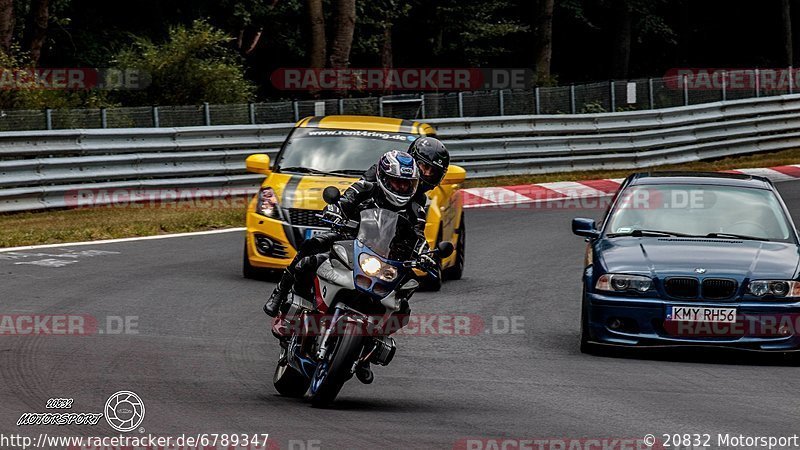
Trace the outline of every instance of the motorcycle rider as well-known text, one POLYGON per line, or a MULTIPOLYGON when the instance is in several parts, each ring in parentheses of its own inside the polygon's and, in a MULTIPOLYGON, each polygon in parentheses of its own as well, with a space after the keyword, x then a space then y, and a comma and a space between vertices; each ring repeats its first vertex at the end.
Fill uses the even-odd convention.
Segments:
MULTIPOLYGON (((426 215, 428 198, 426 194, 441 183, 448 170, 450 162, 450 155, 445 145, 438 139, 431 137, 420 137, 411 144, 407 152, 414 157, 420 172, 420 182, 416 193, 411 200, 424 209, 426 215)), ((361 180, 376 182, 377 164, 366 171, 361 180)), ((418 250, 420 254, 428 248, 425 242, 420 242, 421 246, 418 250)), ((426 217, 422 215, 420 226, 424 229, 426 217)), ((434 270, 436 277, 441 277, 441 273, 434 270)))
MULTIPOLYGON (((407 152, 415 159, 420 172, 420 182, 416 193, 412 200, 420 205, 426 205, 427 201, 427 193, 439 185, 442 181, 448 170, 450 162, 450 155, 445 145, 438 139, 431 137, 421 137, 414 141, 410 146, 407 152)), ((373 165, 365 173, 361 180, 376 182, 376 171, 377 165, 373 165)))
MULTIPOLYGON (((409 153, 393 150, 383 155, 376 166, 374 181, 369 181, 367 176, 356 182, 344 192, 337 204, 327 206, 323 214, 327 219, 336 222, 359 218, 360 210, 371 207, 378 207, 401 213, 406 217, 413 226, 414 240, 424 242, 424 229, 426 221, 425 205, 412 201, 417 191, 420 178, 420 171, 414 159, 409 153)), ((343 238, 339 232, 331 231, 314 237, 304 242, 293 260, 284 272, 281 279, 264 306, 265 314, 275 318, 299 276, 307 273, 319 266, 319 257, 330 250, 334 242, 343 238)), ((411 243, 414 247, 421 248, 419 244, 411 243)))

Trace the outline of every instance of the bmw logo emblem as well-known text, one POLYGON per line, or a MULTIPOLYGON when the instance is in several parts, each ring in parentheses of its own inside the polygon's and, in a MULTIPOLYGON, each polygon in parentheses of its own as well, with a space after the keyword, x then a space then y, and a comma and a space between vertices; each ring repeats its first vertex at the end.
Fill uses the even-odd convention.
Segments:
POLYGON ((704 274, 708 271, 704 268, 696 268, 694 269, 695 273, 700 274, 704 274))

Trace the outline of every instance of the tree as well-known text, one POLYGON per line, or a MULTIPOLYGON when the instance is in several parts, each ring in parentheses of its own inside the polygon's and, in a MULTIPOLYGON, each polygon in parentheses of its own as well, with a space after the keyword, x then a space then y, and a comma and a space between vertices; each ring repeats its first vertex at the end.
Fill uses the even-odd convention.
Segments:
POLYGON ((418 0, 415 5, 429 20, 424 26, 419 26, 414 29, 422 33, 431 30, 428 38, 432 54, 437 64, 484 66, 493 60, 505 57, 512 53, 515 47, 519 47, 521 33, 529 31, 529 27, 520 23, 519 18, 515 15, 514 2, 509 0, 439 0, 434 7, 424 0, 418 0))
POLYGON ((334 35, 332 43, 329 64, 331 68, 347 68, 350 64, 350 55, 352 47, 356 20, 356 0, 337 0, 334 22, 334 35))
POLYGON ((793 66, 793 33, 791 15, 791 9, 790 0, 781 0, 781 19, 783 43, 783 63, 785 67, 793 66))
POLYGON ((34 65, 38 64, 41 58, 42 50, 46 41, 48 28, 50 17, 50 0, 32 0, 29 14, 25 29, 25 38, 24 36, 25 49, 30 53, 30 57, 34 65))
POLYGON ((629 0, 613 0, 611 9, 614 19, 614 28, 613 51, 611 60, 612 64, 611 77, 619 79, 623 79, 628 78, 630 65, 631 51, 632 27, 632 7, 629 0))
POLYGON ((389 68, 394 67, 394 54, 395 50, 393 37, 396 23, 399 19, 407 18, 412 8, 412 4, 407 0, 373 0, 369 2, 359 2, 357 14, 359 19, 356 29, 356 34, 359 38, 354 41, 354 53, 362 55, 373 61, 377 60, 382 68, 389 68))
POLYGON ((545 82, 551 79, 552 51, 553 20, 554 8, 554 0, 537 0, 536 7, 533 30, 534 65, 536 73, 537 82, 545 82))
POLYGON ((143 75, 148 74, 151 80, 150 86, 142 90, 117 92, 116 96, 129 105, 192 105, 204 102, 217 103, 243 103, 251 100, 255 87, 245 79, 243 66, 238 55, 228 45, 232 39, 227 33, 211 26, 207 22, 197 20, 190 27, 178 26, 170 29, 168 40, 161 45, 144 38, 139 38, 134 46, 121 52, 117 57, 116 68, 120 70, 136 70, 143 75))
POLYGON ((324 16, 322 0, 307 0, 308 10, 308 15, 311 31, 311 40, 309 54, 309 66, 313 68, 323 68, 325 65, 327 40, 326 39, 325 21, 324 16))
POLYGON ((0 0, 0 49, 7 54, 9 54, 13 42, 15 17, 14 12, 14 4, 13 0, 0 0))

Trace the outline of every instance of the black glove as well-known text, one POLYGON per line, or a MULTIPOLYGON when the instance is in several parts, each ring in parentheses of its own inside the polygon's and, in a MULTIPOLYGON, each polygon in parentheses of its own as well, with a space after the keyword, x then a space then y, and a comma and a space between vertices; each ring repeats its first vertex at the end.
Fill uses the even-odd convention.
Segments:
POLYGON ((427 243, 424 239, 420 239, 416 247, 415 251, 418 256, 418 263, 420 267, 424 270, 429 272, 437 270, 438 265, 432 254, 430 249, 427 243))
POLYGON ((333 222, 335 224, 343 224, 346 220, 342 212, 340 207, 337 205, 327 205, 323 211, 323 219, 333 222))

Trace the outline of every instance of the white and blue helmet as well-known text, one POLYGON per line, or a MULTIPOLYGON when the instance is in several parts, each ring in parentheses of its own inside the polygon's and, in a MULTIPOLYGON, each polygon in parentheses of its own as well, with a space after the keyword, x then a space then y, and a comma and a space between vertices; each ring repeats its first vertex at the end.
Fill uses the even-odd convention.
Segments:
POLYGON ((419 170, 412 156, 408 153, 396 150, 384 154, 379 161, 377 165, 377 181, 385 195, 386 199, 393 205, 402 207, 409 203, 409 202, 416 192, 419 182, 419 170))

